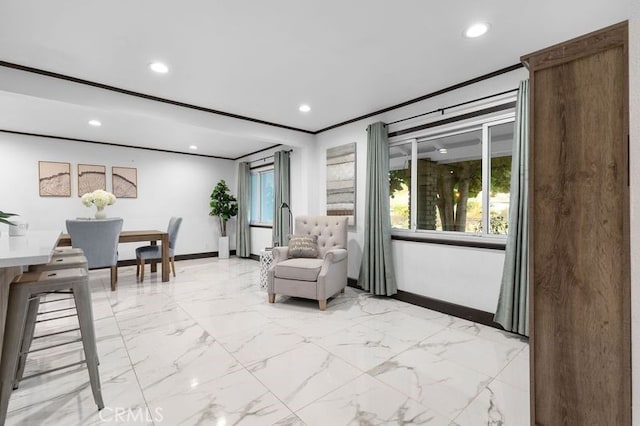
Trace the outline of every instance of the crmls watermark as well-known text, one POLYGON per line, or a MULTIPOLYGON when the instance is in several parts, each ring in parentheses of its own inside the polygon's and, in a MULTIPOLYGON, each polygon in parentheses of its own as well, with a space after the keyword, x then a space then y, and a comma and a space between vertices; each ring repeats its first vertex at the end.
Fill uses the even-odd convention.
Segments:
POLYGON ((145 422, 162 422, 164 418, 162 412, 162 408, 158 407, 151 411, 149 411, 145 408, 140 407, 134 408, 112 407, 106 407, 99 411, 99 417, 102 422, 107 423, 120 423, 145 422))

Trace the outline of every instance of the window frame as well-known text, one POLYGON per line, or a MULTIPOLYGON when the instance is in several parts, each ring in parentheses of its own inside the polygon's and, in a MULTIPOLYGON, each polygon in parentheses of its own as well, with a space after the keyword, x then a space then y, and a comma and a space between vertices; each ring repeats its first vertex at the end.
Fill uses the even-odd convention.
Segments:
POLYGON ((472 119, 445 124, 420 131, 396 137, 390 138, 389 147, 411 143, 410 225, 410 229, 391 228, 392 237, 396 236, 398 240, 424 241, 439 242, 446 244, 462 245, 466 242, 476 245, 479 240, 485 241, 488 248, 496 248, 505 244, 508 236, 488 233, 490 220, 490 168, 491 141, 489 139, 489 128, 498 125, 515 121, 515 109, 506 113, 496 114, 490 114, 472 119), (417 162, 418 148, 418 143, 449 136, 478 130, 482 130, 482 233, 417 229, 417 190, 418 166, 417 162))
MULTIPOLYGON (((274 164, 267 165, 253 168, 249 171, 252 178, 254 174, 259 176, 257 188, 261 189, 262 185, 261 184, 262 174, 266 172, 274 172, 274 164)), ((274 222, 254 221, 251 215, 251 208, 250 210, 250 221, 249 225, 255 227, 272 228, 274 222)), ((258 203, 258 212, 261 213, 262 209, 262 195, 261 190, 257 191, 258 203)), ((251 197, 251 204, 253 207, 253 198, 255 195, 253 192, 253 188, 252 186, 251 197)))

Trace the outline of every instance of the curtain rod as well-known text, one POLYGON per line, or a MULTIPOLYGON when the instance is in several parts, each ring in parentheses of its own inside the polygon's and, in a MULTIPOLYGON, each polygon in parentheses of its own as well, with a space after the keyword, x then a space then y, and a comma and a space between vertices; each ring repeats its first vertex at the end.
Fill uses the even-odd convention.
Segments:
POLYGON ((445 107, 440 108, 427 112, 409 117, 391 122, 386 124, 390 125, 406 121, 423 116, 439 112, 442 114, 444 114, 446 110, 454 108, 476 102, 492 98, 506 94, 519 91, 519 88, 513 89, 490 95, 482 97, 445 107))
MULTIPOLYGON (((271 155, 254 160, 249 161, 249 163, 255 163, 253 162, 263 161, 274 157, 273 153, 272 155, 271 155)), ((285 150, 285 152, 293 152, 293 149, 289 149, 291 150, 285 150)))

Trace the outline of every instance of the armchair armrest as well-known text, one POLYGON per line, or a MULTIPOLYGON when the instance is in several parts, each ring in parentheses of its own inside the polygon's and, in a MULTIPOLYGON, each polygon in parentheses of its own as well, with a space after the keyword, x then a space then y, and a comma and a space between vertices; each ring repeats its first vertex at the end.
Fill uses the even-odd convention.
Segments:
POLYGON ((275 264, 288 259, 288 247, 284 246, 279 246, 281 247, 273 247, 272 251, 273 257, 273 264, 275 264))
POLYGON ((341 249, 331 249, 326 252, 324 258, 326 264, 328 262, 327 261, 331 263, 336 263, 341 261, 347 258, 347 249, 343 249, 339 248, 341 249))

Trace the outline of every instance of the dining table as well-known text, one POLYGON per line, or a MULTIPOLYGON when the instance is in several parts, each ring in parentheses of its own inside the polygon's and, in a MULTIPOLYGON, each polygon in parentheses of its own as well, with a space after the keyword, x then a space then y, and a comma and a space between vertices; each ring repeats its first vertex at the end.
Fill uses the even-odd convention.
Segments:
POLYGON ((8 308, 9 292, 11 282, 22 275, 23 269, 30 265, 50 263, 54 249, 57 245, 61 232, 59 231, 29 231, 26 235, 20 236, 10 236, 4 231, 0 236, 0 358, 2 353, 2 346, 4 335, 6 316, 8 308))
MULTIPOLYGON (((161 243, 161 258, 160 262, 162 267, 162 282, 168 282, 170 274, 169 251, 168 233, 166 231, 152 230, 131 230, 127 231, 121 231, 119 238, 119 243, 144 242, 150 242, 151 245, 156 245, 159 240, 161 243)), ((61 247, 72 245, 70 234, 61 234, 57 245, 61 247)), ((151 260, 151 272, 157 272, 157 260, 151 260)))

